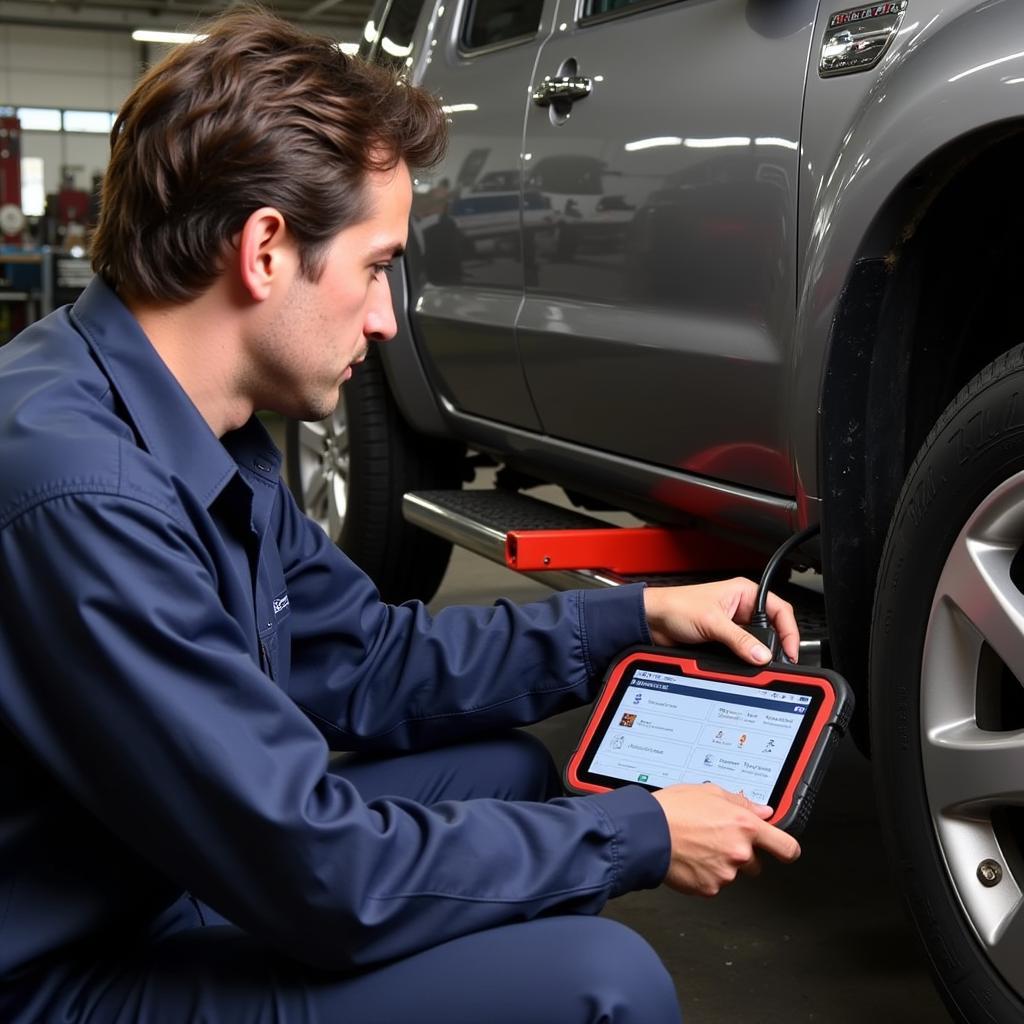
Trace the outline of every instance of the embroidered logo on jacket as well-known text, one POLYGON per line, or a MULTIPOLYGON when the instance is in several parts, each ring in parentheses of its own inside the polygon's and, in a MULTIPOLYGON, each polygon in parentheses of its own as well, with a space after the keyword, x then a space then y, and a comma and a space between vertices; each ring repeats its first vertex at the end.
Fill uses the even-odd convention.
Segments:
POLYGON ((273 608, 275 615, 279 614, 284 610, 289 607, 289 596, 286 594, 281 597, 273 599, 273 608))

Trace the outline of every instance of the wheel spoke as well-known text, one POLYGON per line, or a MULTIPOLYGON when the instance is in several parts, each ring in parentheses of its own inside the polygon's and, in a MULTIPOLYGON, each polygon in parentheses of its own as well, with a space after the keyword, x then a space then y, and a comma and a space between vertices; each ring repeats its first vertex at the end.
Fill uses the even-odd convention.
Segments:
POLYGON ((344 521, 346 509, 346 501, 345 482, 342 475, 335 473, 326 492, 326 527, 328 534, 335 543, 339 542, 344 521))
POLYGON ((1018 679, 1024 679, 1024 598, 1011 579, 1010 571, 1017 547, 972 538, 961 537, 951 552, 940 581, 938 597, 945 597, 958 608, 1018 679))
POLYGON ((928 790, 933 813, 965 817, 987 816, 993 806, 1024 805, 1024 731, 994 733, 980 730, 971 720, 932 731, 925 737, 923 753, 928 781, 928 790))
POLYGON ((977 937, 986 948, 994 964, 1008 981, 1019 990, 1024 982, 1024 920, 1021 914, 1022 894, 1016 879, 1009 869, 1012 863, 998 842, 989 820, 941 819, 937 824, 945 862, 956 890, 977 937), (986 863, 1000 872, 994 884, 985 885, 978 869, 986 863))
POLYGON ((327 481, 322 471, 313 472, 308 480, 304 481, 306 485, 303 494, 303 501, 307 515, 318 520, 323 519, 327 503, 327 481))
POLYGON ((327 432, 324 421, 299 421, 298 426, 298 434, 300 450, 314 452, 318 459, 324 447, 324 442, 327 432))

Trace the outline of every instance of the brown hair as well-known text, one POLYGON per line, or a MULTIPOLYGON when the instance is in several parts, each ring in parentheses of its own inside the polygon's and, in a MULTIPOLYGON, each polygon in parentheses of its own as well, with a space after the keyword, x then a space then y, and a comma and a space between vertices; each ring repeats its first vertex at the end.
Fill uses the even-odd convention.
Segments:
POLYGON ((299 248, 301 271, 312 281, 319 277, 328 243, 339 231, 367 216, 363 185, 368 171, 390 169, 403 160, 412 167, 430 167, 443 156, 447 136, 445 115, 431 94, 400 82, 394 72, 342 54, 331 39, 306 33, 259 8, 236 9, 208 24, 202 41, 178 46, 142 78, 122 107, 111 133, 111 158, 104 177, 100 219, 91 246, 93 269, 134 298, 179 302, 198 297, 220 273, 222 253, 253 211, 265 205, 280 209, 299 248))

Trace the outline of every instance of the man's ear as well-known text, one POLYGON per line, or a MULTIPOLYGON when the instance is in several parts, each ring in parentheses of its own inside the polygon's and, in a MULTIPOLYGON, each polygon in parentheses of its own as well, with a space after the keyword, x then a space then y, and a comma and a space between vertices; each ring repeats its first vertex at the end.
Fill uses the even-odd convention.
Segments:
POLYGON ((275 286, 290 280, 297 258, 294 243, 289 237, 284 217, 276 208, 264 207, 253 212, 246 221, 238 238, 237 255, 240 284, 253 300, 262 301, 269 297, 275 286))

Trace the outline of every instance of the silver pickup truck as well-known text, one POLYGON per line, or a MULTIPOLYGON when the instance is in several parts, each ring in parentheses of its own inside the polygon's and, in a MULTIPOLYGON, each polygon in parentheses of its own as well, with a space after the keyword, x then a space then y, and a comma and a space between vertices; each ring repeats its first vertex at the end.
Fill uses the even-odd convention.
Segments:
MULTIPOLYGON (((1024 217, 1017 194, 1024 163, 1024 2, 1020 0, 902 0, 853 7, 813 0, 388 0, 365 28, 364 56, 395 65, 444 99, 453 127, 444 164, 416 178, 409 249, 394 290, 401 333, 355 374, 333 419, 289 430, 289 478, 300 501, 376 579, 386 598, 429 597, 441 578, 453 540, 484 551, 508 529, 534 524, 584 526, 611 508, 660 525, 692 525, 765 552, 799 528, 820 521, 821 540, 803 556, 822 573, 830 659, 860 693, 859 741, 872 752, 889 856, 950 1011, 958 1021, 1020 1022, 1024 1015, 1024 360, 1019 316, 1024 217), (540 483, 560 486, 580 511, 547 507, 521 492, 540 483), (459 489, 485 463, 497 466, 495 490, 459 489)), ((593 572, 550 574, 554 586, 619 582, 596 566, 593 572)))

